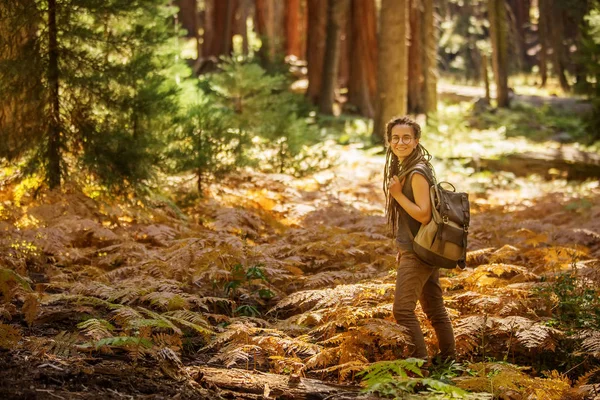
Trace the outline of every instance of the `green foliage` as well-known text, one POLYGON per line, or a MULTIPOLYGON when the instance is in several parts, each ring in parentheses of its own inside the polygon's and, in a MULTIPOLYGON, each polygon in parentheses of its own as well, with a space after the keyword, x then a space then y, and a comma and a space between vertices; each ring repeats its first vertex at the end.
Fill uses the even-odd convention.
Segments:
POLYGON ((557 276, 555 280, 548 285, 538 289, 539 294, 555 304, 553 308, 553 319, 547 323, 572 333, 581 329, 600 329, 600 291, 592 284, 578 277, 575 270, 557 276))
POLYGON ((466 391, 455 386, 437 379, 425 377, 421 369, 425 360, 411 358, 392 361, 377 362, 358 374, 363 376, 363 384, 366 386, 364 391, 370 393, 375 393, 380 396, 395 399, 414 398, 413 394, 422 391, 427 391, 427 398, 467 398, 469 395, 466 391))
POLYGON ((253 61, 242 58, 224 59, 220 66, 220 72, 207 77, 206 85, 209 89, 209 94, 216 104, 231 112, 232 117, 231 124, 240 136, 240 141, 251 140, 252 148, 245 149, 260 168, 268 171, 298 173, 312 169, 308 162, 307 145, 314 143, 320 138, 318 132, 301 114, 306 108, 304 98, 289 91, 287 87, 290 82, 282 75, 268 75, 265 70, 253 61))
POLYGON ((592 102, 593 107, 593 111, 589 119, 589 125, 590 131, 594 133, 594 140, 600 140, 600 4, 597 0, 590 3, 590 11, 584 18, 584 23, 581 43, 580 64, 585 72, 586 79, 578 82, 579 90, 587 94, 592 102))
POLYGON ((13 114, 19 117, 4 119, 0 127, 0 156, 15 159, 25 156, 29 158, 29 171, 43 170, 51 156, 49 149, 48 123, 53 105, 57 103, 60 110, 59 128, 60 132, 58 155, 63 175, 76 172, 82 167, 102 182, 116 188, 137 187, 150 179, 158 159, 161 135, 171 124, 169 119, 174 110, 177 88, 175 76, 184 74, 168 47, 174 33, 168 22, 176 11, 165 0, 113 1, 60 0, 56 1, 58 82, 59 93, 53 98, 48 62, 51 52, 49 47, 50 23, 47 1, 11 1, 3 4, 3 29, 23 35, 21 47, 12 36, 0 34, 0 87, 3 97, 0 109, 11 108, 24 111, 13 114))

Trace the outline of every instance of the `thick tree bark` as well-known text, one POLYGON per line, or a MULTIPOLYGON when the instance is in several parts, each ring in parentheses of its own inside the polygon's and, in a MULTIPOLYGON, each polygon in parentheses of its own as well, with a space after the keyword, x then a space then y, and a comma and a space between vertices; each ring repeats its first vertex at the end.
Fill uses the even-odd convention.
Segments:
POLYGON ((205 27, 203 39, 203 59, 212 59, 212 62, 216 62, 220 56, 230 54, 232 49, 233 23, 237 6, 237 0, 205 0, 206 11, 205 18, 205 27))
POLYGON ((307 43, 308 88, 306 93, 308 97, 313 104, 318 104, 322 87, 322 75, 324 62, 326 42, 327 18, 327 6, 328 2, 324 0, 308 0, 307 7, 308 21, 307 30, 308 32, 307 43))
POLYGON ((570 91, 570 86, 565 75, 566 65, 567 67, 568 50, 565 45, 564 6, 560 4, 555 0, 551 0, 552 4, 550 8, 551 27, 550 31, 553 48, 552 56, 553 70, 554 74, 558 77, 561 87, 565 91, 570 91))
POLYGON ((300 0, 286 0, 285 7, 285 49, 286 55, 292 55, 300 59, 304 57, 301 45, 301 19, 300 0))
POLYGON ((345 25, 346 20, 349 7, 349 0, 329 0, 327 14, 327 28, 326 49, 323 68, 322 89, 322 93, 319 99, 319 111, 324 114, 333 114, 333 108, 334 96, 337 83, 340 53, 340 36, 342 29, 345 25))
POLYGON ((531 0, 508 0, 509 5, 515 18, 515 27, 518 51, 519 53, 519 63, 524 71, 528 71, 530 66, 528 61, 526 37, 526 29, 530 22, 529 12, 531 7, 531 0))
POLYGON ((488 11, 490 26, 490 32, 492 47, 493 68, 496 86, 496 98, 498 107, 509 107, 508 84, 508 51, 507 34, 506 7, 504 0, 488 0, 488 11))
POLYGON ((285 3, 279 0, 256 0, 256 28, 262 43, 259 53, 267 65, 273 63, 278 55, 282 55, 284 49, 283 45, 284 37, 285 8, 284 7, 285 3))
POLYGON ((538 0, 539 19, 538 24, 538 36, 540 44, 540 50, 538 54, 539 72, 540 72, 541 82, 540 86, 543 88, 546 84, 548 76, 548 70, 547 66, 548 62, 549 43, 549 32, 550 24, 548 8, 550 0, 538 0))
POLYGON ((374 0, 352 0, 350 24, 350 37, 348 41, 348 46, 350 50, 350 66, 348 86, 348 102, 356 107, 361 115, 372 119, 375 114, 375 98, 377 90, 377 23, 376 6, 374 0))
POLYGON ((424 51, 422 30, 423 22, 423 13, 421 0, 410 0, 409 10, 410 30, 410 43, 408 51, 408 79, 407 112, 414 114, 419 114, 424 112, 424 70, 423 61, 424 51))
POLYGON ((425 97, 424 101, 425 105, 425 112, 429 115, 437 112, 437 82, 438 72, 437 63, 438 41, 438 33, 435 21, 433 0, 422 0, 424 4, 423 29, 424 45, 424 61, 425 97))
POLYGON ((59 57, 58 42, 57 15, 57 7, 56 0, 48 0, 48 40, 49 38, 48 78, 50 111, 50 115, 48 127, 48 139, 46 179, 51 189, 60 187, 61 181, 61 156, 60 151, 61 145, 59 83, 59 70, 58 61, 59 57))
POLYGON ((481 57, 482 70, 481 72, 483 80, 485 92, 485 100, 488 105, 490 104, 491 100, 490 91, 490 87, 488 75, 488 57, 486 54, 482 54, 481 57))
POLYGON ((177 16, 178 21, 187 32, 186 37, 194 39, 196 44, 197 58, 200 58, 202 53, 202 48, 199 33, 199 27, 200 23, 198 10, 197 7, 197 0, 177 0, 175 3, 179 9, 177 16))
POLYGON ((377 108, 372 138, 375 143, 383 143, 385 139, 385 125, 394 116, 406 114, 407 106, 407 74, 409 18, 408 0, 382 0, 380 14, 380 24, 378 66, 378 85, 377 108))
POLYGON ((232 29, 232 37, 235 35, 241 35, 242 40, 241 54, 248 55, 249 51, 247 21, 251 14, 254 7, 253 0, 238 0, 237 8, 233 16, 232 29))

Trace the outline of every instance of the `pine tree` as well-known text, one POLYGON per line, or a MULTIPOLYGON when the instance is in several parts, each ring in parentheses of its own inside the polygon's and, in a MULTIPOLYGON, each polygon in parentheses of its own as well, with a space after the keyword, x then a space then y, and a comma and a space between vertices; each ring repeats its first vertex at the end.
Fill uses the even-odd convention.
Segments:
POLYGON ((167 50, 176 38, 176 28, 171 21, 177 9, 167 6, 167 0, 6 0, 0 8, 0 30, 16 34, 0 36, 0 111, 0 144, 0 156, 13 160, 26 158, 31 171, 42 172, 50 188, 59 187, 63 178, 73 171, 84 169, 105 183, 123 188, 141 184, 151 177, 158 153, 153 150, 168 123, 166 119, 174 109, 177 90, 175 76, 169 77, 167 71, 175 62, 175 57, 167 50))

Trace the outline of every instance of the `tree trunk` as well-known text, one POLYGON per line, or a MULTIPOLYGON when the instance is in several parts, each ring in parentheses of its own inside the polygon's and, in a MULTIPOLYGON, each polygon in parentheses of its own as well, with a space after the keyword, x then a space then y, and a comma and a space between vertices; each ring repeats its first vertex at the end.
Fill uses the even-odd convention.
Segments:
POLYGON ((382 0, 380 12, 380 24, 378 66, 378 84, 377 107, 372 138, 375 143, 385 143, 385 125, 394 116, 406 114, 407 106, 407 84, 409 19, 408 0, 382 0))
POLYGON ((286 0, 285 7, 285 52, 287 56, 292 55, 300 59, 304 57, 304 55, 301 50, 301 35, 300 0, 286 0))
POLYGON ((327 27, 326 48, 322 76, 322 94, 319 100, 319 111, 324 114, 332 115, 335 90, 337 85, 340 51, 340 36, 342 29, 345 25, 347 14, 349 7, 349 0, 329 0, 327 12, 327 27))
POLYGON ((410 37, 408 53, 408 79, 407 112, 413 114, 420 114, 424 112, 424 78, 423 55, 423 39, 422 35, 423 15, 421 4, 421 0, 410 0, 409 10, 410 30, 410 37))
POLYGON ((375 116, 375 98, 377 90, 377 23, 376 6, 374 0, 352 0, 351 12, 350 35, 348 42, 350 50, 350 66, 348 86, 348 102, 356 107, 360 115, 370 118, 375 116))
POLYGON ((485 91, 485 100, 488 105, 490 104, 491 100, 490 92, 490 88, 488 74, 488 57, 486 54, 482 54, 481 57, 482 71, 482 75, 485 91))
POLYGON ((308 0, 307 6, 308 22, 307 29, 308 33, 307 42, 307 55, 308 81, 307 96, 313 104, 318 104, 322 87, 322 77, 325 52, 327 24, 327 6, 328 2, 324 0, 308 0))
POLYGON ((213 64, 217 63, 220 56, 230 54, 232 49, 233 23, 237 6, 237 0, 205 0, 206 14, 203 49, 203 58, 210 61, 213 64))
POLYGON ((506 7, 504 0, 488 0, 488 8, 490 27, 490 32, 492 47, 493 68, 496 86, 496 98, 498 107, 509 107, 508 84, 508 51, 507 34, 506 7))
POLYGON ((562 5, 555 0, 550 0, 552 1, 550 9, 551 17, 551 28, 550 30, 553 49, 552 55, 553 69, 554 74, 558 77, 562 89, 566 92, 570 90, 570 87, 565 75, 568 55, 567 52, 568 50, 565 45, 565 29, 563 15, 565 11, 562 5))
POLYGON ((50 111, 50 115, 48 127, 48 135, 47 164, 46 178, 50 188, 53 189, 61 186, 61 158, 60 151, 61 145, 59 83, 59 71, 58 60, 59 56, 58 45, 57 15, 57 7, 56 0, 48 0, 48 36, 49 40, 48 77, 50 111))
POLYGON ((240 35, 242 39, 241 48, 234 50, 242 52, 240 53, 248 56, 249 50, 248 37, 247 20, 251 14, 253 5, 253 0, 238 0, 236 11, 233 16, 232 29, 232 37, 235 35, 240 35))
POLYGON ((540 50, 538 54, 539 69, 541 80, 540 87, 545 87, 548 75, 547 63, 548 65, 549 39, 549 30, 550 26, 548 7, 549 6, 548 2, 552 0, 538 0, 538 11, 539 15, 538 26, 538 37, 540 44, 540 50))
POLYGON ((178 21, 187 32, 186 37, 194 39, 196 44, 197 58, 200 58, 202 53, 202 48, 199 33, 199 15, 197 7, 197 0, 177 0, 175 4, 178 6, 179 10, 177 16, 178 21))
POLYGON ((256 23, 257 32, 262 42, 261 48, 259 52, 261 58, 267 66, 275 62, 277 56, 281 56, 283 52, 284 30, 284 3, 279 0, 256 0, 256 23))
POLYGON ((509 0, 508 2, 515 18, 515 25, 517 44, 519 52, 519 57, 522 70, 527 71, 529 70, 529 58, 527 54, 526 29, 530 22, 529 12, 531 7, 531 0, 509 0))
POLYGON ((424 104, 426 115, 435 114, 437 111, 437 80, 438 75, 437 70, 438 34, 435 22, 433 0, 423 0, 424 6, 423 24, 424 52, 424 65, 425 93, 424 104))

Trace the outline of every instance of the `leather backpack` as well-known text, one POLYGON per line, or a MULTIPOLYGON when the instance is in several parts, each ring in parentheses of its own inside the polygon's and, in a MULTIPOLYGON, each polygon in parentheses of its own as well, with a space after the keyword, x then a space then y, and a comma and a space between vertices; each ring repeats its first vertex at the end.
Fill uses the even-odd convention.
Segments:
MULTIPOLYGON (((415 236, 409 226, 405 214, 401 212, 402 221, 409 232, 413 243, 413 250, 420 260, 431 266, 451 269, 457 267, 466 268, 466 260, 467 239, 470 221, 470 207, 467 193, 457 192, 455 186, 448 182, 437 183, 435 176, 431 174, 433 183, 430 187, 430 196, 432 208, 432 219, 426 224, 422 224, 415 236), (446 189, 441 185, 447 185, 452 189, 446 189)), ((420 167, 414 167, 401 175, 408 176, 420 167)))

